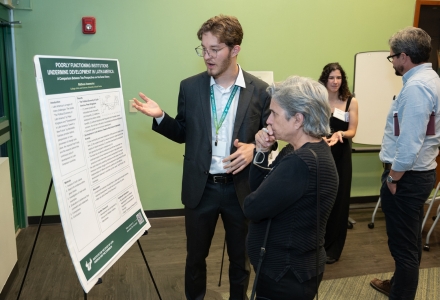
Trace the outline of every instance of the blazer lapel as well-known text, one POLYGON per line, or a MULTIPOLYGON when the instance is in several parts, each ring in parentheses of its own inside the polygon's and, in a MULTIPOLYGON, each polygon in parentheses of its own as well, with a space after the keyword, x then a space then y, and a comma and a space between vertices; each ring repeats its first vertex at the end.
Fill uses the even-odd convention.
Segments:
POLYGON ((205 125, 205 130, 207 130, 206 136, 209 138, 209 142, 211 145, 212 137, 212 133, 211 118, 210 95, 210 76, 209 76, 205 73, 202 78, 202 79, 199 83, 199 98, 201 110, 201 116, 199 117, 203 118, 205 125))
POLYGON ((235 120, 233 134, 231 143, 231 149, 233 149, 233 145, 234 141, 237 137, 245 116, 250 103, 252 98, 254 87, 251 83, 252 83, 252 80, 248 77, 246 72, 243 71, 243 75, 245 80, 246 86, 246 88, 240 88, 240 92, 238 105, 235 120))

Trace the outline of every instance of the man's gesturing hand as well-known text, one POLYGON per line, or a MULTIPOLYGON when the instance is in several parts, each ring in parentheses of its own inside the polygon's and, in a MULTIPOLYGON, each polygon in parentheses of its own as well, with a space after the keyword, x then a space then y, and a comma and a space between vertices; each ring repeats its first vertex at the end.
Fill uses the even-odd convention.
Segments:
POLYGON ((139 101, 135 98, 133 98, 134 102, 132 106, 144 114, 151 117, 158 118, 163 116, 163 112, 159 106, 156 102, 152 100, 142 93, 139 93, 140 98, 144 100, 144 103, 139 101))

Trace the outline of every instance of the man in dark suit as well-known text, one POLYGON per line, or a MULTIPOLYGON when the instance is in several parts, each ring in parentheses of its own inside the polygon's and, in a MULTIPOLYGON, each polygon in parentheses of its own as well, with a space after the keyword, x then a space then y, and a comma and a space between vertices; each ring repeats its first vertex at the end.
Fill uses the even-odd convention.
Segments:
POLYGON ((270 98, 266 92, 267 84, 255 77, 243 71, 237 63, 237 56, 240 51, 243 33, 240 23, 235 17, 220 15, 207 20, 199 30, 197 34, 201 44, 196 50, 197 54, 204 58, 207 71, 183 80, 180 86, 177 117, 173 118, 161 110, 158 104, 143 94, 138 94, 145 102, 134 99, 133 107, 153 118, 153 130, 178 143, 185 143, 185 149, 182 184, 182 202, 185 206, 185 220, 187 240, 187 255, 185 273, 185 292, 187 299, 203 299, 206 292, 206 260, 218 217, 221 215, 226 233, 227 250, 230 262, 229 270, 230 292, 230 299, 247 299, 246 293, 248 285, 250 269, 245 247, 248 223, 242 211, 243 199, 251 192, 248 181, 249 165, 253 157, 255 134, 264 126, 269 113, 270 98))

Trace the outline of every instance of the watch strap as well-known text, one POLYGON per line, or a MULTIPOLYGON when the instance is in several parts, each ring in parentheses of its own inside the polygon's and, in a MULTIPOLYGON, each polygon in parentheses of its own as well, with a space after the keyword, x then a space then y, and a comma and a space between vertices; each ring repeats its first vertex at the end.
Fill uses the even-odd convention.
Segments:
POLYGON ((395 180, 389 175, 388 174, 387 181, 388 182, 394 184, 395 184, 400 180, 395 180))

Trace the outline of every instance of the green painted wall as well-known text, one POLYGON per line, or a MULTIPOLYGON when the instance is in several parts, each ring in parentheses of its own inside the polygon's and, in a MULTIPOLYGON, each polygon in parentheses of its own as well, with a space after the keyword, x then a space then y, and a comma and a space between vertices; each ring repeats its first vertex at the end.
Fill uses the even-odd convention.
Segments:
MULTIPOLYGON (((354 55, 359 52, 388 49, 387 39, 396 31, 412 24, 415 5, 415 0, 374 0, 364 1, 342 0, 336 1, 314 0, 220 0, 213 2, 198 0, 135 0, 122 2, 118 5, 108 0, 85 1, 33 0, 31 10, 14 10, 14 19, 22 21, 22 26, 15 26, 20 114, 22 125, 24 177, 28 216, 40 216, 51 176, 45 144, 34 76, 33 56, 37 54, 105 58, 116 58, 120 60, 123 89, 126 102, 142 91, 162 105, 163 109, 172 115, 176 112, 179 83, 182 79, 205 70, 202 59, 196 56, 194 49, 199 43, 196 33, 200 25, 209 17, 222 13, 237 16, 244 29, 244 39, 238 61, 245 70, 273 70, 277 82, 293 74, 317 78, 327 62, 338 61, 343 65, 352 84, 354 61, 354 55), (94 36, 81 34, 81 20, 82 16, 95 16, 97 21, 97 32, 94 36)), ((144 209, 149 210, 181 208, 180 197, 183 146, 174 143, 151 131, 151 119, 137 113, 129 113, 126 105, 128 130, 137 182, 144 209)), ((354 158, 354 172, 352 196, 378 195, 380 170, 381 166, 376 154, 355 154, 354 158)), ((46 215, 59 214, 53 192, 46 215)))

